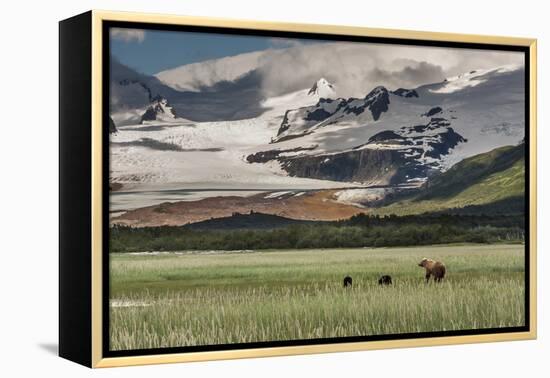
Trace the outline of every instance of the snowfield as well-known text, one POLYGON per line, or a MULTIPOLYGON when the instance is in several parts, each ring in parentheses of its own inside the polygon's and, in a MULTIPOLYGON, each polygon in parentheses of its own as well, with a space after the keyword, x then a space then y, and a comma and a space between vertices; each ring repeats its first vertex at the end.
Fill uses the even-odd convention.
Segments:
POLYGON ((309 95, 307 89, 283 96, 266 100, 263 104, 266 110, 260 117, 235 121, 195 123, 187 120, 172 120, 168 122, 160 122, 150 121, 145 124, 122 125, 118 127, 118 133, 110 135, 111 149, 111 182, 125 184, 127 191, 156 190, 180 188, 207 189, 239 188, 260 189, 272 188, 307 189, 329 188, 356 185, 313 179, 290 177, 276 163, 260 164, 250 164, 245 159, 249 154, 271 148, 271 139, 276 133, 286 109, 299 104, 304 106, 316 103, 320 97, 309 95))
POLYGON ((445 85, 438 89, 429 90, 433 93, 451 93, 459 91, 468 87, 473 87, 485 82, 488 79, 483 77, 490 73, 504 73, 518 70, 521 66, 512 65, 482 70, 475 70, 456 76, 445 79, 445 85))

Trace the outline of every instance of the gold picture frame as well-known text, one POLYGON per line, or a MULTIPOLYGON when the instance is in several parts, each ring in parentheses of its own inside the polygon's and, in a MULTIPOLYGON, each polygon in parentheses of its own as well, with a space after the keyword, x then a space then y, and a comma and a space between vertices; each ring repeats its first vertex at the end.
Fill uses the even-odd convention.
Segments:
POLYGON ((61 149, 64 144, 64 122, 89 120, 91 128, 82 127, 81 138, 89 147, 91 165, 84 174, 89 180, 82 183, 83 187, 89 186, 89 198, 86 204, 90 218, 89 223, 77 225, 64 216, 68 206, 82 198, 62 187, 71 181, 64 181, 76 168, 64 165, 68 157, 61 152, 61 190, 67 194, 66 202, 61 204, 61 239, 65 240, 69 232, 88 234, 88 238, 80 241, 60 242, 60 355, 93 368, 153 364, 307 354, 412 347, 536 339, 537 334, 536 223, 537 180, 536 176, 537 52, 537 39, 432 32, 329 25, 283 23, 153 14, 117 12, 94 10, 60 23, 60 96, 61 149), (288 346, 283 346, 142 355, 106 357, 104 351, 105 330, 103 324, 105 249, 104 235, 105 171, 103 162, 105 150, 103 131, 106 83, 103 83, 105 22, 118 22, 241 29, 268 32, 287 32, 421 41, 512 46, 525 48, 528 56, 528 89, 529 157, 528 162, 529 214, 528 221, 529 233, 526 237, 529 246, 528 287, 528 327, 527 331, 434 337, 288 346), (80 47, 88 50, 81 59, 89 59, 89 80, 83 84, 82 91, 91 94, 83 98, 68 93, 75 85, 71 80, 83 73, 68 74, 69 65, 80 47), (66 114, 68 107, 88 107, 85 115, 66 114), (75 309, 75 293, 70 287, 81 290, 83 307, 75 309), (79 340, 89 341, 90 345, 79 352, 73 351, 79 340), (84 32, 84 45, 78 41, 76 35, 84 32), (76 279, 87 280, 89 286, 77 283, 76 279), (77 252, 85 257, 79 258, 68 256, 77 252), (88 311, 90 316, 73 320, 88 311), (78 273, 79 278, 72 276, 78 273))

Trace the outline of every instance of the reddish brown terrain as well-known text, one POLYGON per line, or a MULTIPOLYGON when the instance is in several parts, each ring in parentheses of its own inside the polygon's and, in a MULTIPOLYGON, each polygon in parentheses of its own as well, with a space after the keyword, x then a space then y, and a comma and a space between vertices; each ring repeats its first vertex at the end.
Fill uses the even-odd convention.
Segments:
POLYGON ((212 218, 227 217, 235 213, 247 213, 251 211, 281 216, 288 218, 303 220, 321 220, 328 221, 348 218, 356 214, 364 212, 366 210, 352 205, 339 203, 333 200, 333 195, 338 190, 320 190, 322 191, 308 192, 300 196, 290 195, 285 195, 274 198, 267 198, 265 193, 247 197, 232 196, 214 197, 193 201, 168 202, 153 206, 146 207, 130 211, 111 219, 111 224, 125 225, 139 227, 145 227, 167 225, 177 226, 207 220, 212 218))

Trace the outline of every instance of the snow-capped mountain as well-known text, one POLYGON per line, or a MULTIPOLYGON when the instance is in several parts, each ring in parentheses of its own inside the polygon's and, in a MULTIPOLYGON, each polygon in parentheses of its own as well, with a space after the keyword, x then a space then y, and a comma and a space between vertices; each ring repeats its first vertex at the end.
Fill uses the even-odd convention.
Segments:
POLYGON ((356 98, 320 99, 316 104, 286 111, 276 136, 272 140, 271 148, 248 155, 247 160, 251 163, 277 161, 283 170, 293 176, 356 182, 384 184, 399 184, 424 181, 432 172, 446 169, 462 159, 500 146, 517 144, 524 136, 523 69, 503 67, 490 70, 474 71, 419 88, 390 91, 383 87, 377 87, 361 99, 356 98))
POLYGON ((333 84, 329 83, 325 78, 321 78, 317 81, 316 81, 308 92, 308 95, 312 96, 316 96, 320 98, 336 98, 336 92, 333 84))
POLYGON ((139 73, 121 64, 113 59, 110 66, 110 115, 117 127, 127 125, 139 124, 143 115, 157 96, 168 98, 174 97, 176 92, 163 84, 157 79, 153 77, 139 73))
POLYGON ((389 92, 383 87, 376 87, 362 99, 351 98, 347 99, 338 98, 334 100, 322 97, 315 105, 291 110, 288 110, 285 115, 276 137, 272 142, 276 142, 302 136, 311 133, 316 129, 324 126, 351 119, 358 121, 365 122, 376 121, 380 117, 381 113, 388 110, 389 98, 389 92))
POLYGON ((231 81, 218 81, 208 87, 201 87, 202 91, 189 91, 174 88, 161 82, 157 77, 139 73, 112 59, 110 71, 110 115, 118 126, 139 124, 142 115, 147 109, 155 97, 160 96, 167 99, 179 117, 198 122, 227 121, 259 117, 265 110, 260 103, 266 99, 261 92, 260 83, 261 79, 257 72, 247 72, 231 81))
POLYGON ((160 96, 156 96, 141 117, 141 122, 142 124, 147 122, 154 121, 171 122, 177 119, 176 113, 172 106, 171 107, 166 98, 160 96))

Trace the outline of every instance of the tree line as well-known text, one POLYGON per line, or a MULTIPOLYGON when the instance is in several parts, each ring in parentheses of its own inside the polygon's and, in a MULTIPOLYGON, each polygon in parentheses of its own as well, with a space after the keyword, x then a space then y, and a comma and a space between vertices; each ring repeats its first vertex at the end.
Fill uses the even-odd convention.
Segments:
POLYGON ((389 247, 457 243, 478 243, 523 242, 525 237, 524 216, 472 216, 444 215, 432 216, 418 215, 401 217, 393 216, 371 216, 361 214, 344 221, 295 224, 284 227, 271 229, 236 229, 202 230, 171 226, 136 228, 124 226, 112 226, 109 232, 110 252, 205 250, 281 249, 326 248, 389 247))

